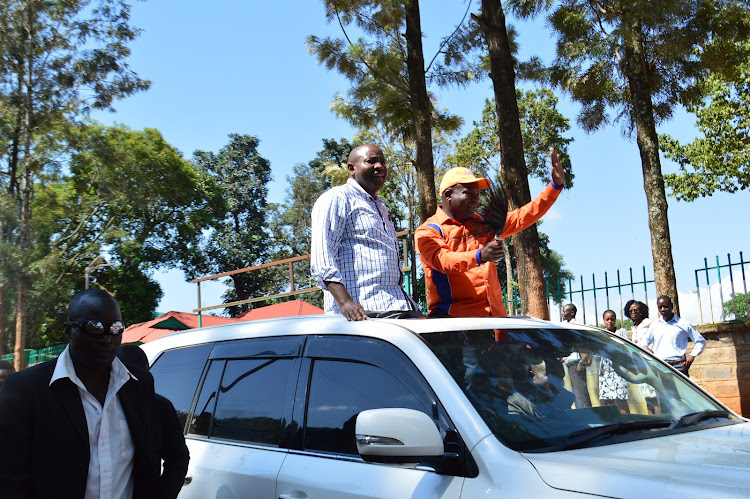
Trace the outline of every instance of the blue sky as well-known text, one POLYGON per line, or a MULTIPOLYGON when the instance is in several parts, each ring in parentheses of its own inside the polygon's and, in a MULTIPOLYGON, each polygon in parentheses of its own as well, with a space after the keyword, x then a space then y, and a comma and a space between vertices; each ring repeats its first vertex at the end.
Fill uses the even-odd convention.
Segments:
MULTIPOLYGON (((286 179, 294 164, 309 161, 321 147, 322 138, 351 138, 356 131, 329 111, 333 93, 348 90, 347 80, 317 64, 316 58, 307 54, 304 40, 307 35, 339 35, 339 25, 326 23, 322 2, 311 0, 294 0, 286 3, 218 0, 212 2, 151 0, 133 5, 132 23, 144 32, 132 45, 131 66, 141 77, 152 80, 152 89, 118 102, 116 113, 96 114, 95 118, 106 123, 122 123, 134 129, 156 128, 189 159, 195 150, 217 151, 228 142, 228 133, 255 134, 261 141, 259 152, 271 162, 274 181, 269 187, 269 201, 282 202, 285 198, 286 179)), ((566 266, 577 276, 583 274, 588 288, 594 272, 599 285, 606 270, 610 277, 619 269, 626 274, 630 266, 640 273, 644 264, 652 277, 651 247, 639 153, 635 141, 624 137, 616 125, 588 135, 574 125, 578 106, 562 96, 558 109, 571 120, 573 143, 568 147, 576 177, 574 189, 566 190, 545 218, 541 230, 550 236, 551 246, 563 255, 566 266)), ((737 261, 741 250, 750 260, 750 236, 746 227, 750 195, 746 190, 735 195, 721 194, 691 203, 669 201, 670 227, 679 292, 689 294, 695 287, 694 271, 708 256, 710 265, 717 253, 725 263, 727 252, 737 261)), ((465 3, 448 0, 432 0, 421 5, 426 60, 431 60, 440 38, 448 34, 464 13, 465 3)), ((489 79, 461 89, 433 89, 441 106, 465 118, 464 132, 480 117, 484 101, 493 92, 489 79)), ((158 310, 192 310, 196 305, 196 286, 185 282, 181 271, 156 272, 165 293, 158 310)), ((542 22, 518 24, 523 57, 534 53, 549 61, 555 50, 542 22)), ((675 119, 658 129, 687 141, 696 135, 693 116, 678 111, 675 119)), ((203 305, 219 303, 222 285, 203 286, 203 305)), ((682 315, 697 321, 697 307, 685 298, 682 315)), ((663 160, 664 172, 674 171, 675 166, 663 160)), ((532 196, 543 187, 541 183, 532 183, 532 196)))

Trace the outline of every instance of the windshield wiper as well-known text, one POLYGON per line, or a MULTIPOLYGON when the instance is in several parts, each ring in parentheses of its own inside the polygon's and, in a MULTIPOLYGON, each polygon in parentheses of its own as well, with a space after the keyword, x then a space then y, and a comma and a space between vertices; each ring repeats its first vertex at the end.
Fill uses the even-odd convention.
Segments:
POLYGON ((683 416, 673 424, 672 428, 679 428, 694 425, 706 419, 717 418, 725 418, 730 419, 732 414, 728 411, 719 409, 720 410, 706 410, 694 413, 691 413, 683 416))
POLYGON ((626 433, 634 431, 649 430, 669 427, 673 424, 673 420, 665 419, 651 419, 647 420, 640 420, 615 423, 607 425, 583 429, 572 433, 562 441, 565 449, 571 449, 578 448, 589 442, 597 439, 603 436, 609 436, 622 433, 626 433))

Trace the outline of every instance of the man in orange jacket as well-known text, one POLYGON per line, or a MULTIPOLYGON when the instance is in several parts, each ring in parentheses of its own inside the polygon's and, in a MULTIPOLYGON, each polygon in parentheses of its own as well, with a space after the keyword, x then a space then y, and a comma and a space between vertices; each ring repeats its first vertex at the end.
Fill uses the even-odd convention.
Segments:
MULTIPOLYGON (((467 222, 483 220, 476 212, 479 204, 479 190, 489 188, 490 182, 487 178, 479 178, 466 168, 458 167, 447 171, 440 185, 441 203, 436 213, 417 229, 415 234, 416 246, 425 272, 429 315, 433 317, 466 317, 507 316, 495 263, 503 256, 502 243, 491 233, 477 231, 476 224, 467 225, 467 222)), ((551 149, 552 166, 551 183, 535 199, 521 208, 508 212, 501 238, 505 238, 530 226, 542 217, 554 203, 564 186, 565 175, 560 163, 559 156, 551 149)))

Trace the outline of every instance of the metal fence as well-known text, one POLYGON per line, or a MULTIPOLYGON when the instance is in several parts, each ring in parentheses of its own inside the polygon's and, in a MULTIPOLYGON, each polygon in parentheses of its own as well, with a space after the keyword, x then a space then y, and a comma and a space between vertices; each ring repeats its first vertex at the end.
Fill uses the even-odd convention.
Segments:
POLYGON ((726 264, 721 264, 718 254, 715 258, 716 266, 708 266, 708 258, 704 258, 704 267, 695 270, 696 291, 701 323, 705 323, 704 316, 704 305, 708 305, 707 316, 711 318, 709 322, 715 322, 718 317, 722 322, 732 319, 747 319, 750 310, 745 267, 750 265, 750 261, 744 261, 743 252, 739 251, 739 262, 732 262, 731 254, 727 253, 726 264), (742 297, 738 295, 737 290, 738 285, 741 280, 742 297), (705 287, 701 288, 700 277, 705 277, 705 287), (711 278, 715 271, 716 280, 712 285, 711 278), (725 300, 725 291, 729 292, 729 300, 725 300), (714 307, 714 301, 718 297, 718 304, 714 307))
POLYGON ((578 282, 568 279, 567 289, 563 290, 558 283, 555 290, 550 290, 549 282, 547 282, 547 293, 550 316, 562 320, 562 309, 564 302, 575 303, 579 313, 575 319, 584 324, 591 323, 599 327, 600 314, 609 309, 613 309, 621 320, 628 320, 621 315, 624 305, 628 300, 637 299, 647 304, 650 290, 655 296, 656 292, 653 278, 647 278, 646 266, 642 266, 642 276, 635 276, 632 266, 626 275, 622 276, 620 270, 615 271, 616 280, 611 280, 608 272, 604 272, 603 285, 598 285, 595 274, 591 275, 591 285, 587 288, 582 274, 578 282), (593 307, 593 320, 590 321, 591 307, 593 307), (560 302, 559 307, 554 301, 560 302), (552 311, 556 309, 556 314, 552 311))
MULTIPOLYGON (((67 345, 59 345, 36 350, 28 349, 25 350, 25 360, 24 365, 28 367, 53 359, 60 355, 67 345)), ((14 354, 10 353, 2 356, 2 360, 13 363, 14 359, 14 354)))

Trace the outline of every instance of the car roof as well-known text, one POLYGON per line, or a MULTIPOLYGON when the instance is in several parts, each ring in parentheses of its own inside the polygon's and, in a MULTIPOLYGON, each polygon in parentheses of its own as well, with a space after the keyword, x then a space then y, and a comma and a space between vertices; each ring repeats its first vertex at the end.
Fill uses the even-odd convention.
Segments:
POLYGON ((467 318, 377 319, 354 322, 347 321, 342 315, 332 314, 301 316, 249 321, 187 330, 170 334, 151 342, 142 345, 150 360, 161 351, 192 345, 222 341, 275 336, 328 334, 382 337, 385 331, 392 331, 398 329, 406 330, 415 334, 425 334, 448 331, 462 330, 499 329, 594 329, 587 326, 561 324, 523 316, 500 318, 493 317, 479 318, 475 317, 467 318))

